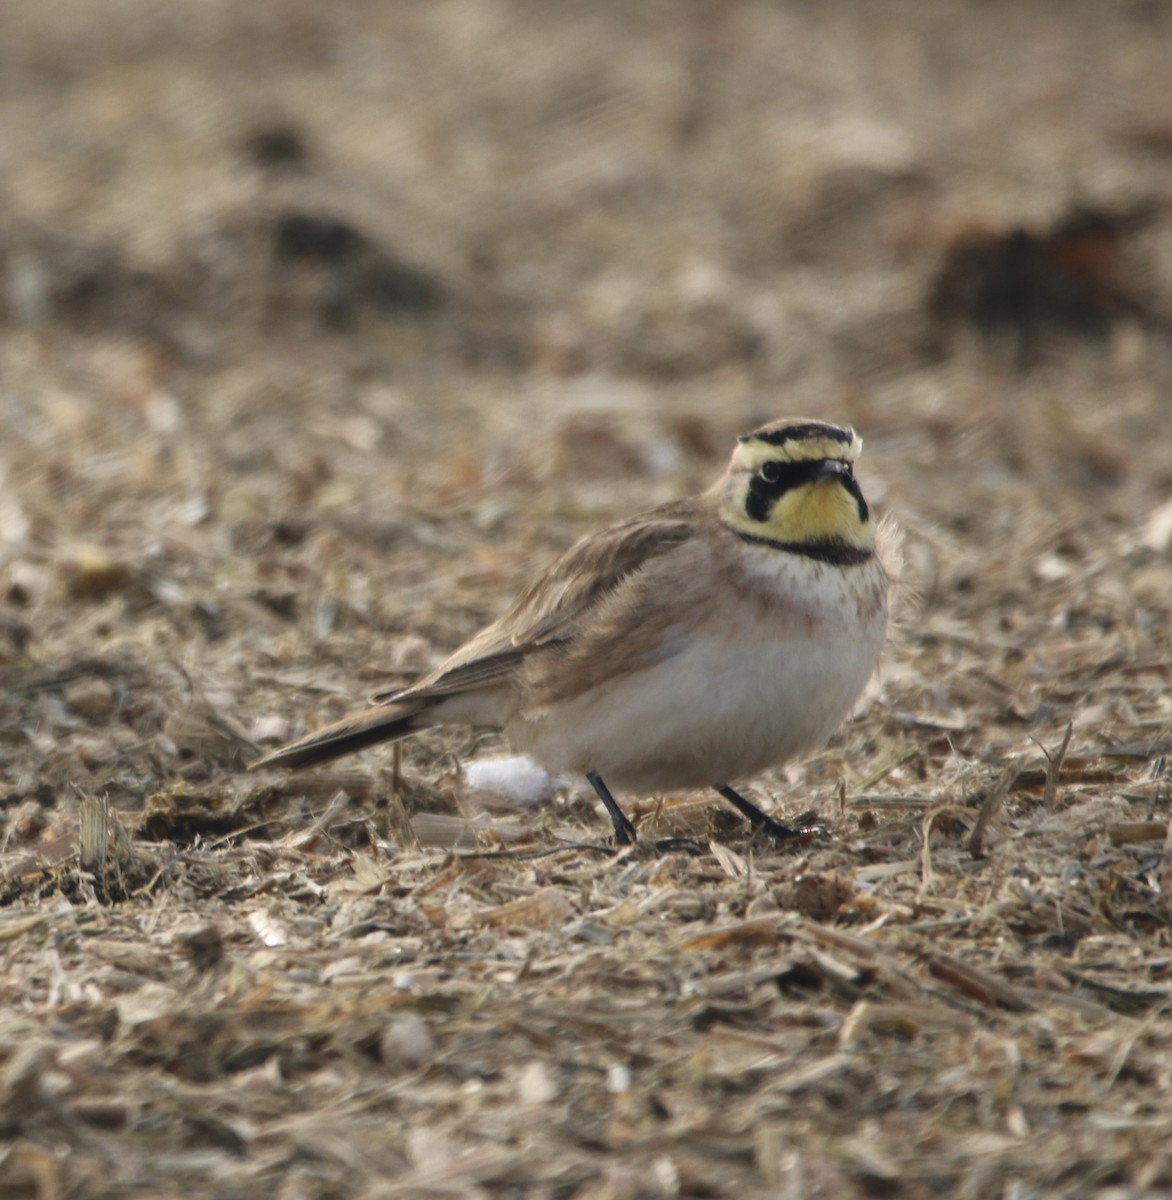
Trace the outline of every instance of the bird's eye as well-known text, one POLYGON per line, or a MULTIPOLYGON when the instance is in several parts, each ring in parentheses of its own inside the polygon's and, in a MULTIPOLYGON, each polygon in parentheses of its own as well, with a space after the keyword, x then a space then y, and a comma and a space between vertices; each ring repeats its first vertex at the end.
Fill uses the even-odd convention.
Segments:
POLYGON ((775 461, 767 461, 760 467, 760 476, 764 481, 770 483, 775 482, 781 477, 781 464, 775 461))

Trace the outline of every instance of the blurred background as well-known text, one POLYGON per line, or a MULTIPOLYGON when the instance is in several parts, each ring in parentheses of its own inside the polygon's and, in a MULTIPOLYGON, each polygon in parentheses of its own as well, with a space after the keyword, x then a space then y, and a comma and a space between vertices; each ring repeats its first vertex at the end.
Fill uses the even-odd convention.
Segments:
MULTIPOLYGON (((9 709, 41 754, 5 768, 16 795, 35 794, 32 780, 118 770, 127 802, 156 788, 192 733, 175 714, 175 695, 197 694, 265 741, 296 730, 308 680, 335 706, 426 667, 500 609, 528 567, 599 523, 702 486, 720 469, 735 434, 783 413, 854 422, 868 442, 863 471, 878 508, 897 513, 908 534, 908 577, 921 596, 918 647, 888 679, 908 703, 956 713, 930 627, 990 645, 1027 680, 1043 630, 1112 630, 1134 649, 1167 615, 1172 261, 1172 7, 1162 3, 801 2, 559 3, 525 0, 157 5, 120 0, 112 4, 4 5, 0 65, 0 662, 106 663, 67 695, 9 709), (139 707, 125 705, 125 661, 153 665, 139 707), (128 746, 163 730, 162 760, 125 767, 128 746), (119 709, 121 748, 86 725, 119 709)), ((1042 710, 1064 721, 1081 701, 1015 698, 1011 720, 1042 710)), ((196 737, 183 770, 206 774, 215 755, 196 737)))
MULTIPOLYGON (((0 1192, 56 1197, 1152 1195, 1169 1185, 1167 758, 1172 727, 1172 5, 1162 0, 0 0, 0 1192), (744 823, 697 797, 621 798, 648 829, 712 836, 721 850, 616 861, 578 848, 548 858, 439 861, 418 844, 447 844, 470 810, 461 766, 502 749, 463 730, 290 779, 242 774, 253 755, 379 689, 408 682, 497 614, 536 565, 575 537, 708 484, 737 434, 790 414, 854 423, 866 442, 859 478, 876 510, 895 515, 907 541, 891 653, 853 720, 807 762, 752 785, 753 798, 788 819, 806 808, 831 828, 812 845, 770 855, 746 844, 744 823), (422 817, 447 818, 446 841, 424 839, 422 817)), ((511 818, 509 839, 552 829, 582 842, 606 828, 588 793, 511 818)))
MULTIPOLYGON (((123 0, 111 4, 4 5, 0 71, 0 662, 104 663, 61 708, 11 709, 42 755, 6 769, 18 795, 32 794, 32 778, 88 776, 164 730, 163 759, 121 771, 128 803, 157 787, 190 737, 183 771, 205 774, 216 755, 175 715, 176 696, 200 695, 263 741, 297 731, 310 679, 331 711, 430 664, 498 611, 531 566, 604 521, 707 485, 739 432, 784 413, 854 422, 868 443, 862 469, 872 498, 904 524, 921 637, 889 680, 908 703, 955 714, 964 701, 941 684, 935 621, 976 642, 992 637, 1030 679, 1031 645, 1046 629, 1111 628, 1133 647, 1167 615, 1172 273, 1172 6, 1160 3, 801 2, 549 3, 531 0, 156 5, 123 0), (139 707, 125 705, 125 661, 153 664, 139 707), (119 708, 121 749, 88 725, 119 708), (1081 570, 1112 581, 1103 597, 1074 579, 1081 570), (1121 589, 1120 561, 1140 574, 1121 589)), ((1077 698, 1037 700, 1060 723, 1077 698)))

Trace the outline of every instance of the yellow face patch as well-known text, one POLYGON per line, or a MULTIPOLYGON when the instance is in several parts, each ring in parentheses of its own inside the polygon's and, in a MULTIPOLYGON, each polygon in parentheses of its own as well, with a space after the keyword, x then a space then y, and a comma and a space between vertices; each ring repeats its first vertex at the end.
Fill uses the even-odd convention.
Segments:
POLYGON ((725 522, 740 536, 832 562, 845 563, 863 561, 874 549, 874 532, 869 510, 852 472, 863 442, 855 433, 817 422, 789 422, 767 427, 743 438, 733 455, 722 505, 725 522))

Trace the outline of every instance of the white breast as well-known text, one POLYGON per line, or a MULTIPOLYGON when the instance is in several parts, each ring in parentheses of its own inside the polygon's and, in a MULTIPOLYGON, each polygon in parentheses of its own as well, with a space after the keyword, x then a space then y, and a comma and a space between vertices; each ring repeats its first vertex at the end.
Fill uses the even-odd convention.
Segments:
POLYGON ((598 772, 613 788, 638 792, 707 786, 746 778, 822 743, 845 717, 877 664, 885 633, 884 576, 877 563, 847 571, 764 549, 749 556, 748 588, 728 587, 727 600, 679 635, 676 650, 656 664, 602 685, 551 711, 519 714, 505 729, 511 741, 554 771, 598 772))

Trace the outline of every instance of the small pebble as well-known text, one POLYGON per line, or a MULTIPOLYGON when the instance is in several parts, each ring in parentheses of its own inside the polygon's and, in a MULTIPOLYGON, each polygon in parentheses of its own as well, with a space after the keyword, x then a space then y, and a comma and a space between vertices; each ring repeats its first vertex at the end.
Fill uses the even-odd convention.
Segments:
POLYGON ((556 1081, 542 1062, 535 1060, 530 1062, 522 1069, 518 1082, 518 1097, 521 1103, 533 1105, 546 1104, 556 1099, 559 1089, 556 1081))
POLYGON ((431 1060, 436 1052, 435 1042, 427 1025, 421 1016, 414 1013, 403 1013, 390 1023, 381 1038, 381 1048, 383 1060, 386 1065, 412 1069, 431 1060))
POLYGON ((116 706, 116 699, 113 690, 105 680, 98 678, 83 678, 73 683, 65 690, 64 699, 71 710, 90 721, 99 722, 106 721, 113 713, 116 706))

